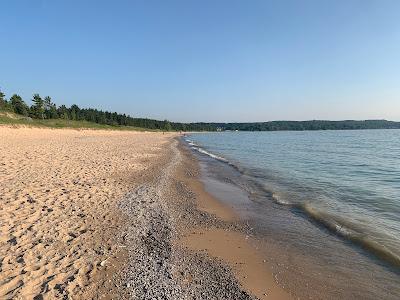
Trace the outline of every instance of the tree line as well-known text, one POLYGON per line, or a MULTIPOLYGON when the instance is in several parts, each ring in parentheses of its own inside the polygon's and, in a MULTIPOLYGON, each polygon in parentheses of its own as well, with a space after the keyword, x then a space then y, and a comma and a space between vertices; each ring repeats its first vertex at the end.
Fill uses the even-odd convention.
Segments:
POLYGON ((28 106, 21 96, 14 94, 7 100, 5 94, 0 91, 0 110, 12 111, 20 115, 34 119, 61 119, 81 121, 85 121, 114 126, 131 126, 157 130, 172 131, 213 131, 217 129, 210 124, 200 123, 185 123, 171 122, 167 120, 162 121, 158 120, 143 118, 134 118, 129 115, 115 112, 104 111, 92 108, 81 108, 74 104, 69 107, 63 105, 57 106, 49 95, 42 98, 39 94, 34 94, 31 99, 32 105, 28 106))
POLYGON ((276 131, 329 130, 344 130, 367 129, 400 129, 400 122, 396 122, 384 120, 372 120, 358 121, 354 120, 334 121, 317 120, 305 121, 280 121, 260 122, 238 123, 206 123, 202 122, 194 123, 183 123, 157 120, 144 118, 134 118, 129 115, 89 108, 81 108, 74 104, 69 107, 63 105, 57 106, 52 100, 50 96, 42 97, 38 94, 34 94, 31 100, 32 106, 27 105, 19 95, 15 94, 7 100, 4 94, 0 90, 0 110, 5 110, 12 111, 23 116, 35 119, 54 119, 81 120, 114 126, 129 126, 170 131, 276 131))
POLYGON ((331 121, 323 120, 311 120, 309 121, 276 121, 264 122, 242 123, 214 123, 215 127, 221 130, 242 131, 294 131, 317 130, 348 130, 371 129, 400 129, 400 122, 389 121, 385 120, 364 120, 360 121, 356 120, 331 121))

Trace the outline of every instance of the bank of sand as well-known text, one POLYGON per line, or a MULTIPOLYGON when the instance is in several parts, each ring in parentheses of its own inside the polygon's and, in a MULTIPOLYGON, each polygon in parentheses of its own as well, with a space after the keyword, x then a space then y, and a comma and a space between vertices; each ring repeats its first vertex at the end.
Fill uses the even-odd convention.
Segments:
POLYGON ((198 180, 198 167, 196 161, 183 146, 179 146, 174 134, 110 131, 62 130, 0 127, 0 298, 43 299, 63 298, 82 299, 151 299, 155 298, 172 299, 251 299, 255 297, 269 299, 288 299, 288 294, 274 281, 268 265, 252 246, 243 226, 233 212, 206 193, 198 180))

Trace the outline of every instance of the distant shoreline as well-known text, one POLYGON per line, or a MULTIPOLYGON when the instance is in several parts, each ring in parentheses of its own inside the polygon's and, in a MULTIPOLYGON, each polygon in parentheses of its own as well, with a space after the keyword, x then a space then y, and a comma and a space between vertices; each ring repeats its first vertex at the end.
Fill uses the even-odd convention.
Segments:
MULTIPOLYGON (((400 129, 400 122, 381 120, 345 120, 339 121, 319 120, 297 121, 279 121, 257 122, 233 122, 229 123, 219 122, 193 122, 187 123, 155 120, 143 118, 131 118, 131 117, 114 113, 103 112, 95 110, 102 116, 104 114, 111 117, 115 115, 115 119, 98 119, 85 117, 83 112, 87 113, 86 109, 77 110, 77 113, 82 112, 82 116, 78 117, 72 117, 67 113, 61 116, 40 118, 37 117, 33 118, 29 116, 16 113, 11 110, 2 110, 0 107, 0 124, 17 125, 21 125, 37 127, 64 128, 84 128, 105 129, 150 131, 193 132, 213 132, 236 131, 307 131, 330 130, 354 130, 377 129, 400 129), (123 120, 129 117, 130 123, 123 120)), ((75 116, 75 110, 73 115, 75 116)))

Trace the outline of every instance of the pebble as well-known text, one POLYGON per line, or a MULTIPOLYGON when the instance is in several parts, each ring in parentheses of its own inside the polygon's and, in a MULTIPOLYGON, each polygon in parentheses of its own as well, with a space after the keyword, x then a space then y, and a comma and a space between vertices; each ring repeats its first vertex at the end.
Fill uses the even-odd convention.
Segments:
POLYGON ((194 252, 187 249, 174 246, 173 242, 179 234, 178 226, 194 226, 199 225, 206 226, 220 226, 225 229, 227 225, 206 213, 197 210, 193 193, 188 188, 172 179, 175 169, 181 161, 181 155, 177 148, 171 147, 172 157, 154 180, 143 184, 125 196, 119 207, 129 219, 127 227, 121 235, 129 255, 129 262, 123 277, 124 286, 129 289, 130 298, 143 299, 256 299, 241 288, 230 269, 219 261, 211 258, 204 252, 194 252), (185 279, 185 274, 190 274, 190 280, 185 279))

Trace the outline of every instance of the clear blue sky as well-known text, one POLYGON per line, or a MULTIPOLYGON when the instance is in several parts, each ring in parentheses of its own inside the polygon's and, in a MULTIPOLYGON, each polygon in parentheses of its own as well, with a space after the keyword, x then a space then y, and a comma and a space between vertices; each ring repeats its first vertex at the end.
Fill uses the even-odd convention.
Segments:
POLYGON ((357 119, 380 118, 400 120, 400 1, 369 0, 263 1, 206 0, 158 1, 34 1, 2 0, 0 4, 0 87, 8 96, 17 92, 28 101, 32 94, 50 95, 57 104, 72 104, 128 113, 134 116, 183 121, 253 121, 323 119, 357 119))

